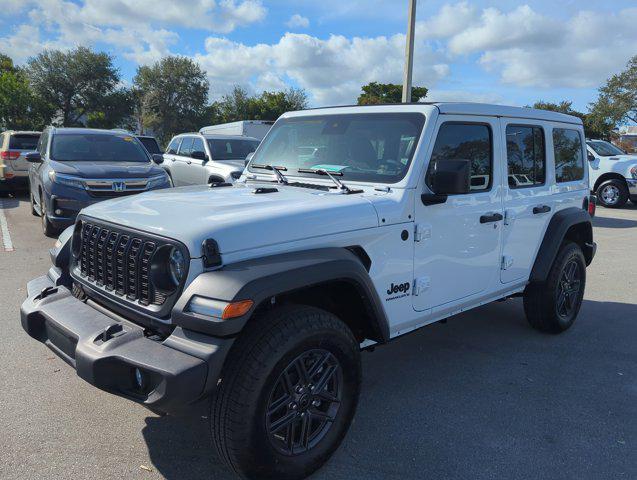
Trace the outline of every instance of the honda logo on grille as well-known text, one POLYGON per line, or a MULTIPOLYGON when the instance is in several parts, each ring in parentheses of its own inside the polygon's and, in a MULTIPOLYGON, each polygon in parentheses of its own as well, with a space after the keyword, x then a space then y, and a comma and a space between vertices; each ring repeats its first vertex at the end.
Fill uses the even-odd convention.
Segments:
POLYGON ((115 192, 122 192, 126 190, 126 186, 125 182, 113 182, 112 185, 112 190, 115 192))

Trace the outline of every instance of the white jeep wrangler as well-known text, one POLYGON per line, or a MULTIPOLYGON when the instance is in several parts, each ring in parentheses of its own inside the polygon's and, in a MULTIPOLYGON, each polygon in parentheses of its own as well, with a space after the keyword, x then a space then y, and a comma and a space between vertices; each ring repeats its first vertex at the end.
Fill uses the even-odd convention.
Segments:
POLYGON ((637 155, 630 155, 611 143, 601 140, 587 140, 587 150, 591 191, 597 195, 598 203, 609 208, 622 208, 630 198, 632 203, 637 204, 637 155))
POLYGON ((487 105, 442 103, 321 109, 285 114, 276 122, 236 184, 178 188, 102 202, 82 210, 75 227, 66 230, 51 253, 53 264, 47 275, 31 281, 21 311, 23 328, 75 368, 78 375, 96 387, 141 403, 155 411, 175 412, 203 399, 210 401, 212 434, 217 451, 230 468, 247 478, 301 479, 320 467, 338 447, 354 417, 361 383, 360 351, 465 310, 507 297, 523 296, 525 313, 532 327, 557 334, 569 328, 578 314, 584 293, 586 270, 594 256, 584 135, 580 119, 551 112, 487 105))

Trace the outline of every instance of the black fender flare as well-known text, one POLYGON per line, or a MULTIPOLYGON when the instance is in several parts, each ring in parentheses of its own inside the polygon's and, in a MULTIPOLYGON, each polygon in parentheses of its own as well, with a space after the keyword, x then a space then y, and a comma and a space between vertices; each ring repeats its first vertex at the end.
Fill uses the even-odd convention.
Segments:
POLYGON ((554 214, 550 221, 541 244, 532 269, 530 277, 530 282, 544 282, 548 277, 552 265, 558 253, 560 247, 570 228, 576 225, 582 225, 582 229, 584 233, 583 244, 583 252, 586 259, 587 265, 590 264, 595 253, 595 245, 593 242, 592 224, 591 217, 587 211, 576 207, 570 207, 559 211, 554 214))
POLYGON ((335 247, 294 252, 274 255, 227 265, 218 270, 202 273, 185 289, 172 312, 172 323, 181 327, 215 336, 231 336, 239 333, 253 314, 256 308, 264 302, 279 295, 301 289, 334 281, 345 281, 352 284, 365 301, 368 316, 371 320, 376 342, 386 342, 389 338, 389 325, 384 308, 366 268, 358 257, 348 249, 335 247), (235 319, 222 320, 195 314, 189 311, 188 305, 191 298, 196 295, 224 302, 252 300, 255 305, 244 315, 235 319))

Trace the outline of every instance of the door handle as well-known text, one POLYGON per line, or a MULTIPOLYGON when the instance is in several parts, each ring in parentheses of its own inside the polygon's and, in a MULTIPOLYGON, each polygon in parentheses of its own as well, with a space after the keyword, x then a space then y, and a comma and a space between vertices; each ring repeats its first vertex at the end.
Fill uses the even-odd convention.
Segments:
POLYGON ((188 165, 192 164, 192 161, 191 160, 187 160, 186 162, 188 165))
POLYGON ((489 214, 482 215, 480 218, 480 224, 496 222, 503 220, 503 215, 499 213, 487 213, 489 214))
POLYGON ((547 205, 540 205, 542 206, 537 206, 533 208, 533 214, 540 214, 547 213, 551 211, 551 207, 547 205))

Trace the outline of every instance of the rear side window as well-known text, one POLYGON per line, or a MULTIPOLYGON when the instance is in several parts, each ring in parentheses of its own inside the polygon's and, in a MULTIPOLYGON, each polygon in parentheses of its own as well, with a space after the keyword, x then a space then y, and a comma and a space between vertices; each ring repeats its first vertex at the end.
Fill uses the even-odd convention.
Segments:
POLYGON ((469 160, 471 164, 471 191, 485 191, 490 189, 492 180, 492 135, 490 127, 484 124, 456 123, 445 123, 440 128, 431 159, 429 170, 432 171, 433 165, 437 162, 443 162, 447 160, 469 160))
POLYGON ((544 135, 543 128, 531 126, 508 125, 506 129, 507 148, 508 184, 511 189, 531 187, 545 184, 545 167, 546 161, 544 135))
POLYGON ((176 154, 178 150, 181 140, 181 138, 174 138, 170 143, 167 148, 166 153, 171 154, 176 154))
POLYGON ((582 141, 579 131, 575 130, 558 128, 553 130, 554 155, 555 161, 556 181, 560 183, 580 180, 584 178, 584 163, 582 141))
POLYGON ((182 156, 190 156, 192 150, 193 138, 191 137, 187 137, 182 140, 179 150, 178 154, 182 156))
POLYGON ((40 135, 26 134, 14 134, 10 136, 9 143, 9 149, 14 150, 24 150, 35 151, 37 147, 40 135))
POLYGON ((161 154, 161 151, 157 142, 155 138, 147 137, 138 137, 138 138, 142 144, 150 154, 161 154))

